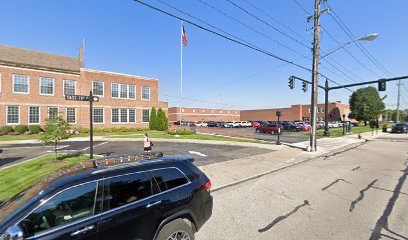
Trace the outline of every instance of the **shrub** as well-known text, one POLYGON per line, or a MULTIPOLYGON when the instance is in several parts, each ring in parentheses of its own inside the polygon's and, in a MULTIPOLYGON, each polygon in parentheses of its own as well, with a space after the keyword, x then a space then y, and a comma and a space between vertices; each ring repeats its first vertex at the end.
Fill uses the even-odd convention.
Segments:
POLYGON ((89 128, 81 128, 80 131, 80 133, 84 133, 85 134, 90 132, 89 128))
POLYGON ((196 131, 194 130, 182 129, 184 130, 171 130, 167 131, 168 134, 173 135, 192 135, 196 134, 196 131))
POLYGON ((43 131, 40 125, 32 125, 28 126, 28 128, 29 132, 33 134, 37 134, 43 131))
POLYGON ((14 132, 14 131, 13 127, 9 126, 3 126, 0 128, 0 132, 1 132, 5 135, 9 134, 10 132, 14 132))
POLYGON ((15 126, 15 131, 21 134, 23 134, 29 130, 27 125, 17 125, 19 126, 15 126))
POLYGON ((10 136, 19 135, 21 134, 18 132, 10 132, 6 135, 12 135, 10 136))
POLYGON ((150 115, 149 126, 150 130, 158 130, 158 116, 157 116, 155 107, 154 106, 151 110, 150 115))
POLYGON ((163 112, 162 108, 159 108, 157 114, 156 118, 157 126, 157 130, 164 131, 168 129, 168 120, 166 116, 164 110, 163 112))

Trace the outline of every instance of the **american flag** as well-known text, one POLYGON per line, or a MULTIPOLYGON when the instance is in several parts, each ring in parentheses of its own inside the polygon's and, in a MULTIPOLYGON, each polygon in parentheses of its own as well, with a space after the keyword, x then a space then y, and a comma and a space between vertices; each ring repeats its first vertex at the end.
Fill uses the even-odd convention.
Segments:
POLYGON ((184 27, 184 24, 182 27, 182 41, 183 45, 187 47, 188 43, 188 41, 184 27))

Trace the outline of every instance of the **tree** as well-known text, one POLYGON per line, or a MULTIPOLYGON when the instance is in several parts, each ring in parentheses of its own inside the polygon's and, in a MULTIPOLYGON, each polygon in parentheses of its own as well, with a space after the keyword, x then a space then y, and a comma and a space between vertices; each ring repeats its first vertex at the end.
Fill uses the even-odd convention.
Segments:
POLYGON ((157 118, 157 126, 158 130, 159 130, 163 131, 168 129, 168 120, 166 116, 164 110, 163 112, 162 108, 160 108, 158 109, 157 118))
POLYGON ((379 95, 378 91, 373 87, 368 87, 364 88, 361 88, 354 92, 351 96, 349 100, 350 108, 351 111, 349 115, 349 118, 355 119, 359 121, 364 121, 364 124, 367 125, 367 121, 375 119, 376 121, 383 110, 384 110, 385 106, 382 100, 379 95))
POLYGON ((56 159, 57 161, 58 142, 64 139, 67 139, 71 137, 71 133, 70 135, 68 131, 70 129, 70 125, 61 117, 63 116, 55 116, 55 117, 48 119, 47 118, 46 124, 44 129, 44 133, 41 137, 40 140, 47 144, 54 144, 55 161, 56 159))
POLYGON ((150 130, 157 130, 157 116, 155 107, 153 107, 150 114, 149 127, 150 130))

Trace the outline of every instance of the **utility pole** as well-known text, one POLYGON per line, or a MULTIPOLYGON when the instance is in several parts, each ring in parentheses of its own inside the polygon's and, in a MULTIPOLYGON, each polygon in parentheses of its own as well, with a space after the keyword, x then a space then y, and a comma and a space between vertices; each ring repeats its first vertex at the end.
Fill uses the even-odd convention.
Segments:
POLYGON ((398 88, 397 103, 397 112, 396 119, 396 123, 399 123, 400 109, 400 94, 401 80, 399 80, 398 83, 398 88))
POLYGON ((328 79, 326 79, 325 84, 325 115, 324 119, 325 118, 324 135, 325 136, 329 136, 329 128, 328 124, 329 120, 328 119, 329 111, 328 104, 329 90, 328 79))
POLYGON ((315 0, 314 19, 314 31, 313 54, 312 78, 311 104, 311 115, 312 119, 311 123, 312 131, 310 138, 310 147, 312 152, 316 151, 316 126, 317 122, 316 115, 316 111, 318 96, 318 66, 319 62, 320 44, 319 33, 320 35, 320 14, 321 16, 320 8, 320 4, 321 0, 315 0))

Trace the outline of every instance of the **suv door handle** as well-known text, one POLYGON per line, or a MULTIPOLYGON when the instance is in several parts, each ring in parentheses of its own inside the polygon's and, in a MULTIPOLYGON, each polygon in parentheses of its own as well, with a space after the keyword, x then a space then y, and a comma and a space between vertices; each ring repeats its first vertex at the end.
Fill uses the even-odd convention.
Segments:
POLYGON ((93 229, 94 229, 94 225, 90 225, 92 226, 88 226, 80 230, 78 230, 70 234, 72 235, 69 236, 74 236, 85 233, 93 229))
POLYGON ((160 199, 159 201, 153 202, 146 205, 146 208, 149 208, 156 205, 160 204, 162 202, 160 199))

